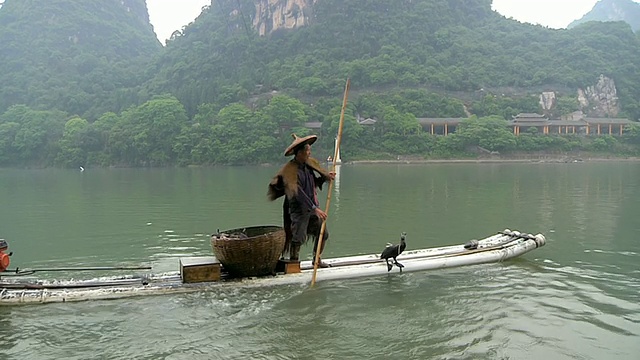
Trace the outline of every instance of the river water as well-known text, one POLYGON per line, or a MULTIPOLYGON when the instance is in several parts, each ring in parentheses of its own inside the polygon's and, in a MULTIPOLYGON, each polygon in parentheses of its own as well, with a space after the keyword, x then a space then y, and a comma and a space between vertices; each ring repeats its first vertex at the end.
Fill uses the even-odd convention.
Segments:
MULTIPOLYGON (((506 228, 546 235, 547 245, 508 262, 318 283, 313 289, 299 285, 252 289, 229 289, 104 301, 0 307, 0 359, 522 359, 639 359, 640 343, 640 162, 588 162, 559 164, 342 164, 332 195, 328 226, 331 236, 324 257, 381 252, 387 242, 397 242, 401 232, 407 232, 408 250, 453 244, 488 236, 506 228)), ((211 255, 209 235, 219 229, 280 223, 281 202, 266 201, 266 185, 277 167, 259 166, 173 169, 0 170, 0 238, 6 239, 13 253, 11 267, 30 268, 151 265, 154 272, 177 271, 179 257, 211 255)), ((106 275, 74 272, 41 275, 54 278, 79 278, 106 275)), ((311 257, 311 247, 304 247, 302 256, 311 257)))

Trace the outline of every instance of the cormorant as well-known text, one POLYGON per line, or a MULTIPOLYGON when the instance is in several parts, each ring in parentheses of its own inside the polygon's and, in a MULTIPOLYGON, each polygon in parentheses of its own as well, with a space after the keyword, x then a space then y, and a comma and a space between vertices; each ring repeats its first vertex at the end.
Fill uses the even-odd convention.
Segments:
POLYGON ((383 251, 380 257, 381 259, 385 259, 387 264, 388 270, 389 271, 391 270, 394 264, 399 267, 401 273, 404 266, 397 261, 396 257, 400 255, 404 251, 406 247, 406 232, 402 232, 400 239, 400 244, 394 245, 388 244, 386 248, 383 251), (389 263, 389 258, 393 258, 393 263, 389 263))

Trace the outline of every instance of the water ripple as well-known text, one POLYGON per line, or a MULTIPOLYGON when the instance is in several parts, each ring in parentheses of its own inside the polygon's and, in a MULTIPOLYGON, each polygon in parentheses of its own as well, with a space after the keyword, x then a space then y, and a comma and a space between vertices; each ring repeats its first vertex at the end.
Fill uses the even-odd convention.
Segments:
POLYGON ((320 283, 312 289, 302 285, 267 288, 224 289, 171 296, 112 301, 47 305, 47 311, 30 311, 31 306, 14 308, 2 316, 3 336, 9 356, 22 359, 94 358, 96 348, 109 349, 109 359, 300 359, 313 358, 342 359, 385 359, 390 357, 412 359, 436 358, 443 359, 549 358, 558 359, 634 359, 639 349, 637 339, 640 335, 640 307, 636 292, 622 291, 639 285, 638 278, 587 266, 579 268, 538 260, 474 266, 430 272, 399 274, 377 277, 320 283))

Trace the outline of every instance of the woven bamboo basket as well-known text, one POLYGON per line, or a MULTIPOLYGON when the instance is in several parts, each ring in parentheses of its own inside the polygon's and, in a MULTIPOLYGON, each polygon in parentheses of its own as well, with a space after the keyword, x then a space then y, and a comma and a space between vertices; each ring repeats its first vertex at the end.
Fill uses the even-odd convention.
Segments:
POLYGON ((285 240, 285 233, 283 228, 279 226, 256 226, 223 231, 212 235, 211 242, 213 252, 224 268, 231 276, 237 277, 260 276, 274 274, 277 263, 283 251, 285 240))

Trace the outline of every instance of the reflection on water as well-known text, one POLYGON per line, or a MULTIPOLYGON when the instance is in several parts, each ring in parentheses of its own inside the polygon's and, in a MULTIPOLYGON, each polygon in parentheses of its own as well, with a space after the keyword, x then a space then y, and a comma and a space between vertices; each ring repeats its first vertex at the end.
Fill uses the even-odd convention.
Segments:
POLYGON ((337 214, 340 208, 340 180, 341 166, 340 164, 336 164, 334 170, 336 174, 335 177, 333 187, 334 192, 332 195, 332 202, 334 205, 337 214))
POLYGON ((569 359, 602 358, 633 359, 638 349, 637 338, 640 334, 639 303, 623 294, 611 294, 611 286, 637 286, 639 281, 615 275, 617 284, 610 286, 611 277, 595 271, 596 280, 576 269, 565 269, 540 261, 522 260, 502 265, 494 264, 424 273, 397 274, 384 277, 323 283, 312 289, 296 286, 268 289, 248 289, 123 300, 47 305, 47 312, 37 307, 18 307, 12 313, 14 327, 3 327, 10 358, 22 359, 91 358, 106 348, 113 349, 110 358, 161 358, 171 354, 175 358, 305 358, 313 353, 312 358, 384 358, 388 356, 403 358, 467 358, 472 359, 519 358, 565 358, 569 359))
POLYGON ((334 170, 336 174, 335 176, 334 187, 336 191, 336 193, 339 193, 340 183, 341 164, 336 164, 334 170))
MULTIPOLYGON (((233 359, 262 358, 416 359, 435 358, 476 359, 638 359, 640 328, 640 221, 640 165, 633 163, 584 163, 576 164, 527 164, 343 165, 335 189, 329 223, 332 235, 327 247, 328 256, 377 252, 402 231, 410 233, 409 249, 450 244, 485 236, 507 227, 547 235, 547 246, 507 263, 319 283, 313 290, 303 286, 233 289, 108 301, 0 308, 0 351, 3 359, 233 359)), ((128 265, 151 263, 156 271, 176 270, 179 257, 211 254, 209 233, 254 224, 280 224, 281 203, 265 201, 266 185, 276 168, 264 167, 197 169, 57 171, 6 171, 0 172, 1 232, 15 254, 11 266, 128 265)))

